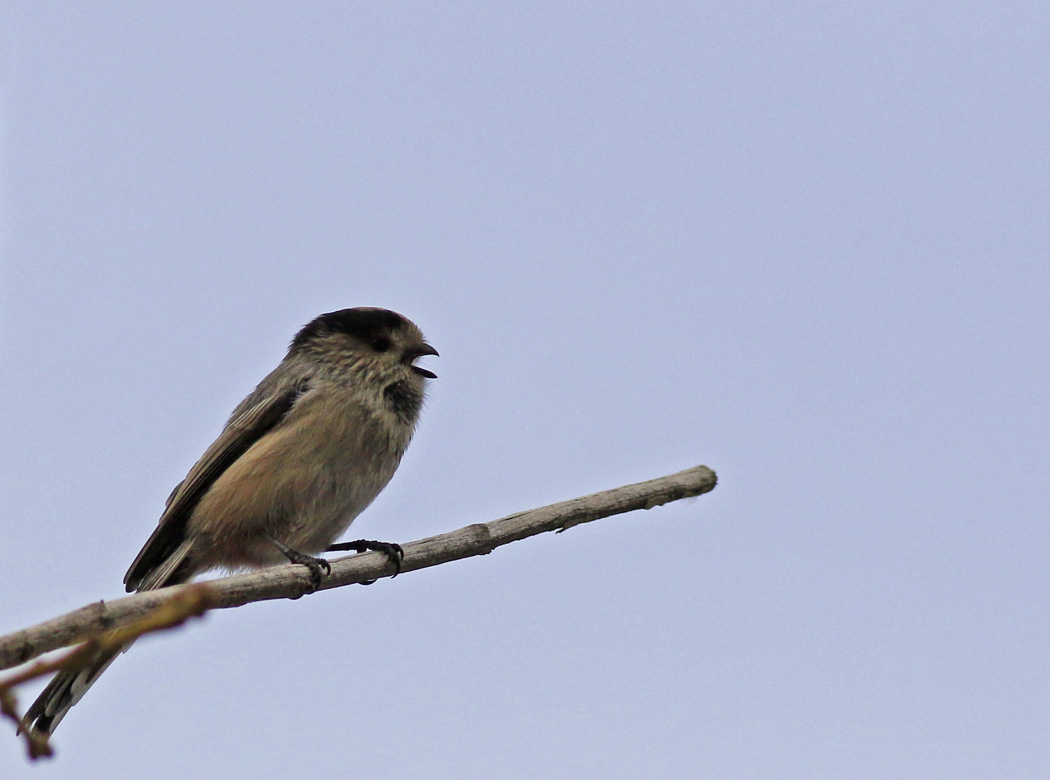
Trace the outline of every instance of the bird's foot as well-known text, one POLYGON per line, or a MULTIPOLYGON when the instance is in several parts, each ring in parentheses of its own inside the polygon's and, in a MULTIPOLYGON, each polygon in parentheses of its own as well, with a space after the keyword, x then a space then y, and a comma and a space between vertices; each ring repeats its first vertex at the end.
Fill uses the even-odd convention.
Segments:
MULTIPOLYGON (((403 548, 399 544, 379 541, 361 539, 351 542, 346 542, 334 544, 327 548, 326 552, 351 551, 360 552, 372 551, 384 553, 395 566, 394 578, 400 572, 404 554, 403 548)), ((362 583, 366 585, 372 584, 377 580, 373 579, 362 583)))
POLYGON ((292 563, 306 566, 310 573, 311 592, 316 591, 320 585, 323 578, 331 573, 331 566, 327 560, 302 553, 286 545, 275 539, 271 539, 284 556, 292 563))

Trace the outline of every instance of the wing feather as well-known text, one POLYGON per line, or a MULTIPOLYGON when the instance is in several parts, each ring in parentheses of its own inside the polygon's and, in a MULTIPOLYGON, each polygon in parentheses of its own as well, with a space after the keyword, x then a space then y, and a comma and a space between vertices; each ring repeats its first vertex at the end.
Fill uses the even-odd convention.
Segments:
POLYGON ((180 549, 184 541, 187 522, 200 499, 222 473, 256 442, 277 425, 288 413, 307 387, 306 380, 299 382, 293 389, 271 394, 235 414, 217 439, 207 450, 173 492, 155 530, 143 547, 125 575, 124 582, 129 592, 139 589, 155 570, 164 566, 165 561, 180 549))

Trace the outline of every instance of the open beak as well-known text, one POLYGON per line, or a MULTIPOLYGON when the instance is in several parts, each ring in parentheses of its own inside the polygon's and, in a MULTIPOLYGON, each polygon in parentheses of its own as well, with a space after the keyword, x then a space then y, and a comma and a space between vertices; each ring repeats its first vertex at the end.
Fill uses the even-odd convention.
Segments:
POLYGON ((438 352, 434 347, 424 342, 417 346, 409 348, 405 353, 404 359, 409 365, 412 370, 419 375, 431 379, 436 379, 437 375, 426 369, 413 364, 414 360, 423 356, 439 356, 438 352))

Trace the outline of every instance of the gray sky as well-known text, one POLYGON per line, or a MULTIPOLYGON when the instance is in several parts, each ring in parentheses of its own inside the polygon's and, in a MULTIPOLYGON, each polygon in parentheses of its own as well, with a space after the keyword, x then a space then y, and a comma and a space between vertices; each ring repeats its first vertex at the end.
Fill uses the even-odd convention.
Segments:
POLYGON ((442 356, 427 362, 439 374, 415 441, 393 483, 350 533, 400 542, 703 463, 719 472, 721 486, 704 498, 517 543, 488 556, 359 587, 214 614, 179 632, 143 641, 117 662, 56 732, 57 761, 30 770, 9 728, 0 741, 0 777, 284 778, 296 773, 417 778, 1030 778, 1050 776, 1048 344, 1050 340, 1050 11, 1045 3, 773 3, 6 3, 0 12, 2 169, 0 364, 1 633, 122 592, 121 576, 154 525, 169 491, 218 432, 229 411, 279 359, 295 330, 318 313, 360 304, 392 307, 418 322, 442 356))

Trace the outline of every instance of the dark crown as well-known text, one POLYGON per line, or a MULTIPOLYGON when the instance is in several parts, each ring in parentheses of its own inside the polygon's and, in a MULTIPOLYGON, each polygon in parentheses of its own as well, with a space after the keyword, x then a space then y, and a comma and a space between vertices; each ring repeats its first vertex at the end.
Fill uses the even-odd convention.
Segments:
POLYGON ((407 321, 400 315, 387 309, 358 307, 322 314, 303 327, 295 336, 291 345, 292 350, 299 348, 321 336, 332 333, 340 333, 349 335, 370 343, 379 335, 388 335, 407 321))

